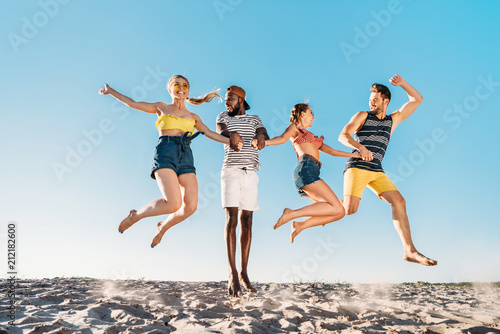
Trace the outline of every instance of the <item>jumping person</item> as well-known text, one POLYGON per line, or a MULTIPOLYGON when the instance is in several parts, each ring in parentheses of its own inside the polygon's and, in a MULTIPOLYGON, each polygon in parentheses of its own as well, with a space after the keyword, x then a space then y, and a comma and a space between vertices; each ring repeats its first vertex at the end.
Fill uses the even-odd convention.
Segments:
POLYGON ((369 100, 370 112, 359 112, 351 118, 340 134, 339 141, 345 145, 353 149, 353 153, 360 153, 362 158, 352 158, 347 161, 344 171, 344 195, 343 204, 347 215, 355 213, 358 208, 364 188, 367 186, 381 198, 388 202, 392 207, 392 214, 394 226, 400 237, 404 248, 404 260, 428 266, 436 265, 437 261, 429 259, 417 251, 412 241, 409 223, 406 210, 406 202, 396 187, 383 171, 382 166, 382 161, 388 145, 390 137, 398 125, 409 117, 421 103, 423 99, 417 90, 410 85, 400 75, 395 75, 389 80, 392 85, 402 87, 408 95, 409 100, 399 109, 387 116, 387 107, 391 98, 391 93, 387 87, 376 83, 371 86, 371 94, 369 100), (355 134, 355 139, 351 136, 355 134))
POLYGON ((226 111, 221 112, 216 119, 217 131, 224 136, 230 138, 230 145, 224 145, 225 154, 221 176, 221 192, 222 206, 225 210, 226 215, 225 230, 225 238, 229 267, 228 296, 237 296, 241 295, 240 283, 244 285, 245 289, 250 292, 257 292, 252 286, 248 277, 247 271, 252 235, 252 226, 253 212, 259 209, 257 198, 258 192, 258 183, 259 179, 256 172, 260 169, 258 149, 265 147, 265 141, 268 137, 267 132, 258 116, 245 114, 250 107, 246 101, 246 92, 239 86, 230 86, 226 92, 225 99, 226 111), (238 224, 238 212, 241 225, 240 234, 241 264, 239 275, 236 266, 236 228, 238 224), (256 148, 251 147, 252 138, 256 140, 256 148), (242 143, 245 144, 239 149, 242 143))
POLYGON ((360 157, 361 154, 339 151, 323 143, 324 138, 315 136, 306 129, 311 126, 315 116, 307 103, 295 104, 291 111, 290 124, 282 135, 265 141, 266 146, 284 144, 289 138, 296 152, 298 161, 293 174, 295 184, 300 196, 304 196, 310 199, 315 203, 296 210, 285 208, 282 215, 274 226, 274 230, 291 220, 301 217, 311 217, 303 221, 292 221, 290 240, 292 244, 295 237, 304 229, 337 221, 345 216, 344 208, 331 188, 319 177, 321 165, 319 161, 320 151, 337 157, 360 157))
POLYGON ((190 87, 188 80, 180 75, 176 75, 168 80, 167 89, 173 100, 171 104, 160 102, 153 103, 137 102, 106 85, 98 91, 101 95, 109 94, 131 108, 157 115, 156 125, 160 136, 154 154, 151 177, 156 180, 163 197, 155 200, 138 210, 131 210, 128 215, 119 225, 118 230, 122 233, 140 220, 147 217, 169 214, 168 218, 157 224, 157 232, 151 244, 151 248, 158 244, 167 230, 186 219, 196 211, 198 200, 198 186, 193 155, 189 143, 200 133, 211 139, 229 145, 229 139, 212 131, 202 122, 200 117, 186 108, 185 101, 196 105, 211 101, 215 97, 219 97, 216 90, 198 99, 188 98, 190 87), (200 132, 193 134, 195 129, 200 132))

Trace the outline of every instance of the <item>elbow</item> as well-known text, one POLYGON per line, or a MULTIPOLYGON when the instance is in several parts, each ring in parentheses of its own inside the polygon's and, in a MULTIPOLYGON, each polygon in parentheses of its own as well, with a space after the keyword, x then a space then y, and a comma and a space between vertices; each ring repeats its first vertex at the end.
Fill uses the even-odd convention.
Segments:
POLYGON ((343 144, 344 144, 345 137, 344 133, 341 133, 338 138, 338 141, 343 144))
POLYGON ((420 94, 419 96, 415 98, 415 102, 419 105, 423 102, 423 98, 420 94))

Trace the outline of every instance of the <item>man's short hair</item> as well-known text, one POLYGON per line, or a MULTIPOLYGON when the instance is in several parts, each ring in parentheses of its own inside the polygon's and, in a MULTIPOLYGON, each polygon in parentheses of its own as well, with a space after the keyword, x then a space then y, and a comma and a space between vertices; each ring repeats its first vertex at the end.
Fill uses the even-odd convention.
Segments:
POLYGON ((390 91, 387 86, 381 84, 375 83, 371 86, 371 87, 370 91, 374 93, 380 92, 381 95, 383 99, 391 99, 391 95, 390 91))

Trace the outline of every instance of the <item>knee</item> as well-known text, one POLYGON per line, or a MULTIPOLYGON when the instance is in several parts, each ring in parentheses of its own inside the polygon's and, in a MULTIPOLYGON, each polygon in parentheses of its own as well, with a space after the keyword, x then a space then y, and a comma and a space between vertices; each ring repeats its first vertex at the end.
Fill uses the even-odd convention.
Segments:
POLYGON ((226 229, 236 229, 236 228, 238 221, 238 209, 236 208, 226 208, 226 229))
POLYGON ((392 202, 391 205, 395 208, 406 208, 406 203, 405 199, 401 196, 397 196, 392 202))
POLYGON ((351 205, 349 206, 344 208, 345 215, 351 215, 357 212, 358 208, 359 207, 351 205))
POLYGON ((175 212, 179 210, 182 206, 182 200, 179 198, 177 198, 173 197, 172 199, 166 200, 164 199, 169 208, 168 212, 175 212))
POLYGON ((252 224, 252 220, 253 212, 246 211, 242 211, 240 218, 242 228, 249 229, 251 228, 252 224))
POLYGON ((184 210, 184 214, 187 216, 191 216, 197 209, 197 203, 185 203, 184 210))
POLYGON ((339 217, 338 219, 342 219, 347 213, 343 206, 339 206, 341 207, 336 207, 335 210, 335 215, 339 217))

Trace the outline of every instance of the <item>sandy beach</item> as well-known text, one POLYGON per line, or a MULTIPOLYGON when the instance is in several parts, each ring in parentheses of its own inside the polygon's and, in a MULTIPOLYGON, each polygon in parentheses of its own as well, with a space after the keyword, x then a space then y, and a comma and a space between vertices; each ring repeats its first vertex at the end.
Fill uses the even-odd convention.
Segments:
MULTIPOLYGON (((291 284, 255 283, 258 293, 245 293, 239 298, 226 298, 226 282, 187 282, 128 280, 115 281, 84 278, 55 278, 51 279, 18 279, 15 291, 15 326, 9 325, 9 313, 2 308, 0 319, 0 333, 500 333, 500 287, 499 283, 453 284, 429 284, 425 283, 399 284, 355 284, 297 283, 291 284)), ((2 279, 2 305, 10 305, 6 279, 2 279)))

